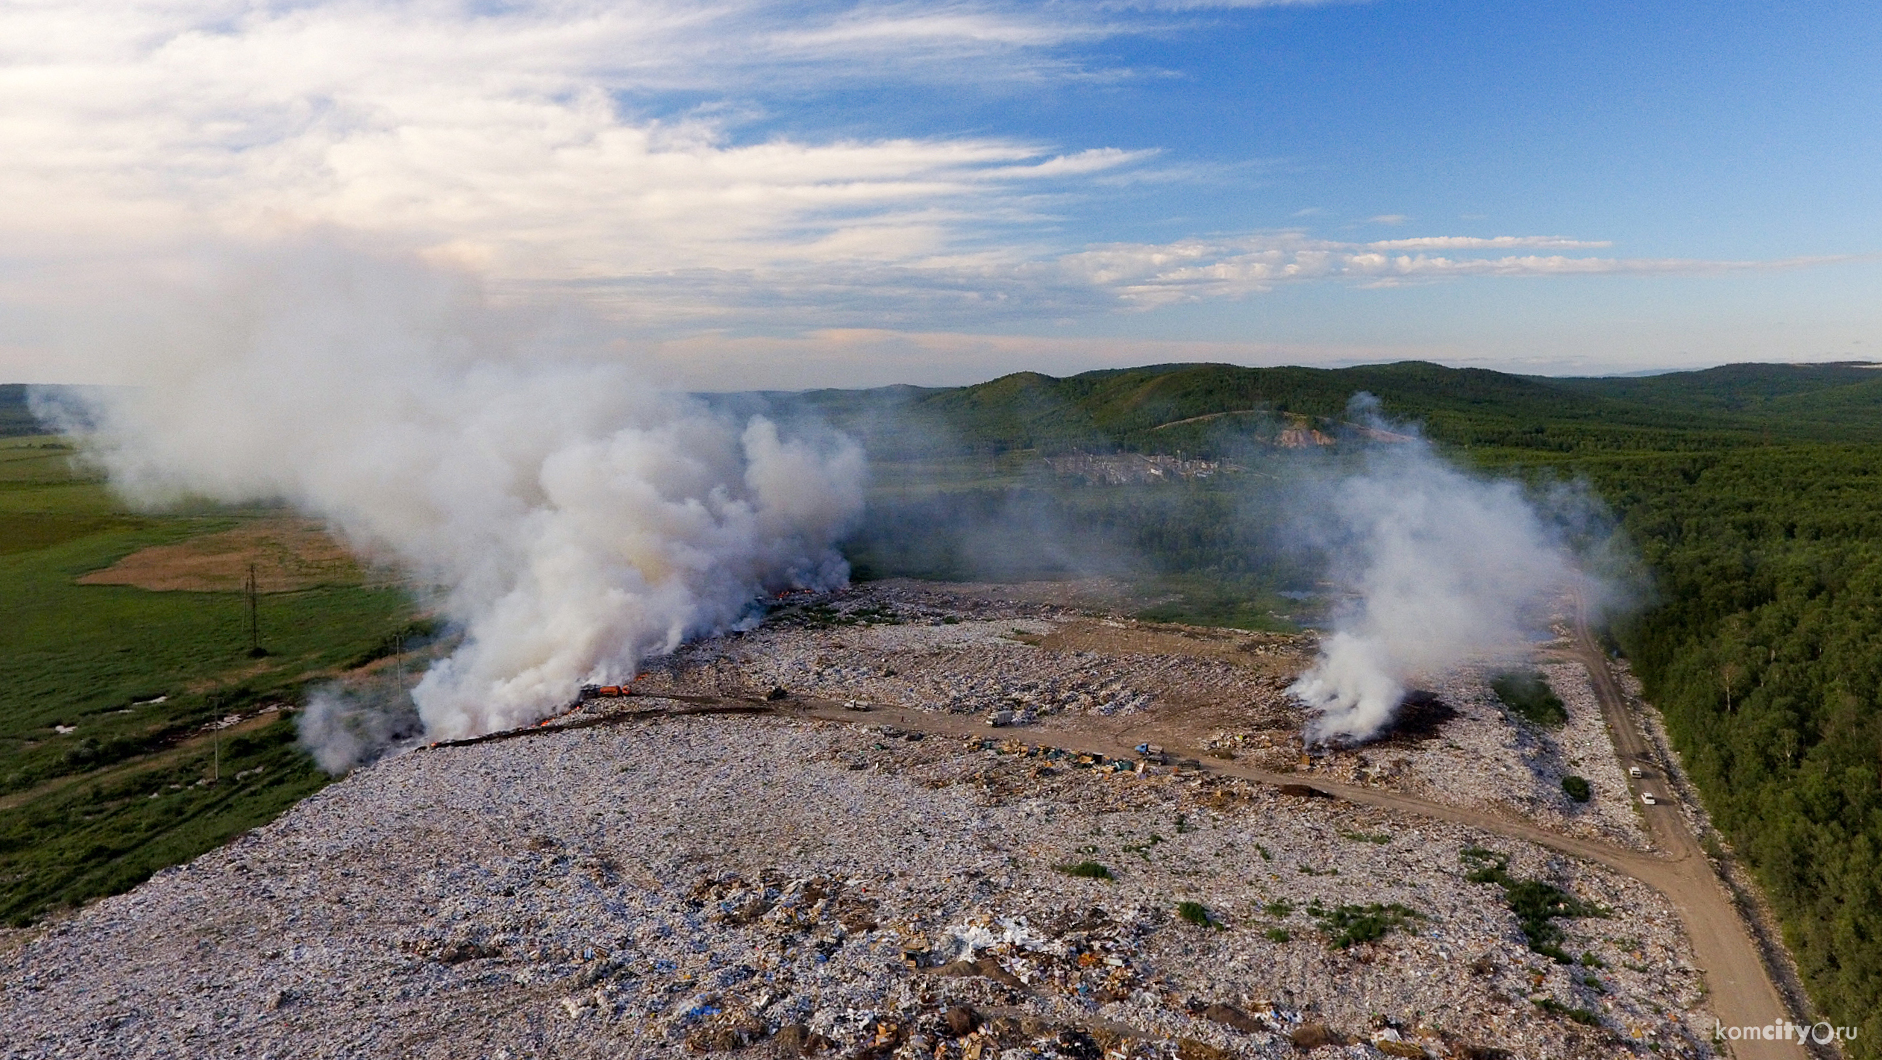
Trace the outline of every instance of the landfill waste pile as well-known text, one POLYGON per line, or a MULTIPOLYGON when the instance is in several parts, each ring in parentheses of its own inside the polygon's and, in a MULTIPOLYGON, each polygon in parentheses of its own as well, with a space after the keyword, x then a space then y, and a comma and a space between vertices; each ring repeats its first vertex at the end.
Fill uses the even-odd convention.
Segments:
MULTIPOLYGON (((132 890, 11 938, 0 956, 0 1056, 820 1057, 943 1060, 1288 1057, 1538 1058, 1714 1055, 1704 985, 1668 900, 1635 879, 1489 830, 1335 798, 1300 797, 1328 770, 1365 771, 1377 784, 1468 797, 1417 765, 1496 751, 1476 779, 1508 806, 1533 805, 1558 768, 1573 765, 1603 786, 1586 733, 1483 736, 1507 720, 1474 699, 1481 674, 1433 681, 1458 714, 1423 744, 1330 751, 1300 768, 1300 715, 1281 692, 1313 653, 1310 638, 1139 624, 1064 598, 897 583, 788 602, 752 632, 693 645, 548 725, 386 757, 309 798, 275 822, 132 890), (1250 759, 1295 767, 1303 785, 1264 784, 1207 767, 1250 759)), ((1596 834, 1625 824, 1596 816, 1596 834)))
POLYGON ((1064 585, 942 587, 924 583, 884 582, 787 606, 753 632, 688 645, 635 681, 636 690, 755 695, 778 689, 851 702, 964 714, 1051 731, 1077 728, 1095 717, 1130 719, 1135 725, 1273 769, 1294 770, 1396 790, 1464 807, 1496 805, 1562 832, 1643 849, 1647 846, 1584 667, 1561 652, 1567 637, 1539 646, 1543 672, 1566 706, 1567 722, 1557 728, 1525 724, 1499 704, 1490 684, 1495 667, 1473 666, 1427 676, 1429 688, 1454 714, 1440 732, 1351 747, 1305 747, 1303 713, 1286 691, 1315 654, 1312 637, 1133 622, 1085 605, 1064 585), (1569 775, 1588 779, 1592 796, 1585 804, 1567 796, 1561 782, 1569 775))

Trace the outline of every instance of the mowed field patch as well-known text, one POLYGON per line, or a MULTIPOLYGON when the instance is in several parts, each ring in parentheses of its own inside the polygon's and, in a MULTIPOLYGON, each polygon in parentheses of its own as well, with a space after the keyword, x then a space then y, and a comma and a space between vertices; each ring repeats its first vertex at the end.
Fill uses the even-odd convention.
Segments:
POLYGON ((298 518, 263 519, 232 529, 201 535, 173 544, 151 546, 132 553, 108 567, 78 577, 79 584, 130 586, 153 591, 225 592, 243 590, 252 565, 260 592, 288 592, 323 586, 386 584, 388 579, 375 579, 317 523, 298 518))

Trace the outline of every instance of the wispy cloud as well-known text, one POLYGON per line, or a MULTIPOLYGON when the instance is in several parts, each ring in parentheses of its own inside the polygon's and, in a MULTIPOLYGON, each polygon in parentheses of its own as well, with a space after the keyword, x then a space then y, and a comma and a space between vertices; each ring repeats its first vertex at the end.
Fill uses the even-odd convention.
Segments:
POLYGON ((1366 244, 1367 248, 1373 250, 1486 250, 1513 248, 1559 249, 1598 249, 1612 246, 1612 242, 1603 240, 1592 241, 1553 236, 1497 236, 1493 237, 1435 236, 1375 241, 1366 244))
POLYGON ((1809 258, 1757 261, 1619 257, 1566 253, 1507 253, 1511 250, 1599 249, 1606 242, 1550 236, 1422 237, 1383 244, 1331 241, 1292 231, 1227 239, 1187 240, 1166 244, 1108 244, 1063 252, 1009 243, 906 261, 865 261, 832 253, 827 260, 726 268, 614 273, 571 282, 552 280, 519 282, 519 300, 539 301, 555 290, 574 290, 610 317, 661 327, 769 326, 807 328, 975 328, 1254 296, 1286 286, 1317 284, 1374 288, 1463 281, 1478 278, 1696 275, 1806 267, 1844 259, 1809 258))
POLYGON ((1334 242, 1294 232, 1223 241, 1194 240, 1162 245, 1113 245, 1068 255, 1059 260, 1060 268, 1129 304, 1146 307, 1213 298, 1245 296, 1288 284, 1331 282, 1378 287, 1482 276, 1515 277, 1586 275, 1677 275, 1804 267, 1841 259, 1807 258, 1761 261, 1733 261, 1672 258, 1624 258, 1554 254, 1435 254, 1432 250, 1471 251, 1600 248, 1608 242, 1532 236, 1466 237, 1437 236, 1367 243, 1334 242))
POLYGON ((1075 39, 1088 39, 1115 34, 1116 27, 1097 21, 1069 21, 982 7, 948 6, 937 9, 895 5, 878 7, 858 7, 813 27, 775 32, 767 38, 776 49, 826 54, 835 47, 852 56, 858 46, 906 56, 910 50, 942 49, 951 52, 987 48, 1044 48, 1075 39))

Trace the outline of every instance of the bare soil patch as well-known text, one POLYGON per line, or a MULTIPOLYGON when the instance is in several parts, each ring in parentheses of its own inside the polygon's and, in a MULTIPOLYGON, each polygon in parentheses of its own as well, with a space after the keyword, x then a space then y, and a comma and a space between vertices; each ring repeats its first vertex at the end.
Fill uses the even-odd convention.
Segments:
POLYGON ((1303 635, 1249 632, 1127 620, 1068 622, 1040 638, 1037 646, 1050 651, 1089 651, 1094 653, 1193 657, 1219 660, 1265 673, 1284 673, 1291 676, 1305 666, 1313 645, 1312 638, 1303 635))
POLYGON ((79 577, 80 585, 126 585, 153 591, 229 592, 243 589, 252 564, 260 592, 281 592, 301 590, 324 585, 359 585, 373 577, 316 522, 296 519, 262 519, 231 530, 197 536, 173 545, 152 546, 132 553, 111 566, 79 577))

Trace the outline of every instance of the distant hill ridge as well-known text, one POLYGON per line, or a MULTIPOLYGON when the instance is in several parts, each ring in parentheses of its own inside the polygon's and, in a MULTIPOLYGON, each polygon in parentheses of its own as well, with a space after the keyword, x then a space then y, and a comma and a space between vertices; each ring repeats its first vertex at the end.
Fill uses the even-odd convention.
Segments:
POLYGON ((1677 450, 1779 441, 1882 441, 1882 370, 1867 364, 1741 364, 1645 377, 1552 378, 1412 361, 1346 368, 1251 368, 1217 364, 1172 364, 1096 371, 1060 378, 1027 371, 960 388, 887 387, 870 390, 824 390, 768 395, 779 406, 814 413, 881 443, 921 446, 937 439, 974 448, 1059 450, 1086 447, 1207 450, 1227 444, 1224 431, 1246 431, 1250 417, 1226 414, 1267 413, 1275 427, 1293 416, 1338 422, 1356 392, 1372 393, 1390 419, 1419 423, 1439 442, 1569 452, 1632 449, 1677 450))
MULTIPOLYGON (((888 448, 955 444, 994 450, 1105 447, 1208 451, 1268 419, 1277 429, 1292 418, 1339 421, 1356 392, 1375 394, 1387 418, 1419 424, 1441 443, 1567 452, 1627 449, 1677 450, 1775 441, 1882 442, 1882 365, 1860 362, 1805 364, 1748 363, 1642 377, 1539 377, 1411 361, 1347 368, 1252 368, 1218 364, 1169 364, 1093 371, 1062 378, 1024 371, 965 387, 937 388, 900 385, 879 388, 713 396, 712 402, 728 408, 754 407, 758 399, 777 409, 819 416, 888 448)), ((30 412, 25 384, 0 384, 0 437, 44 432, 30 412)))

